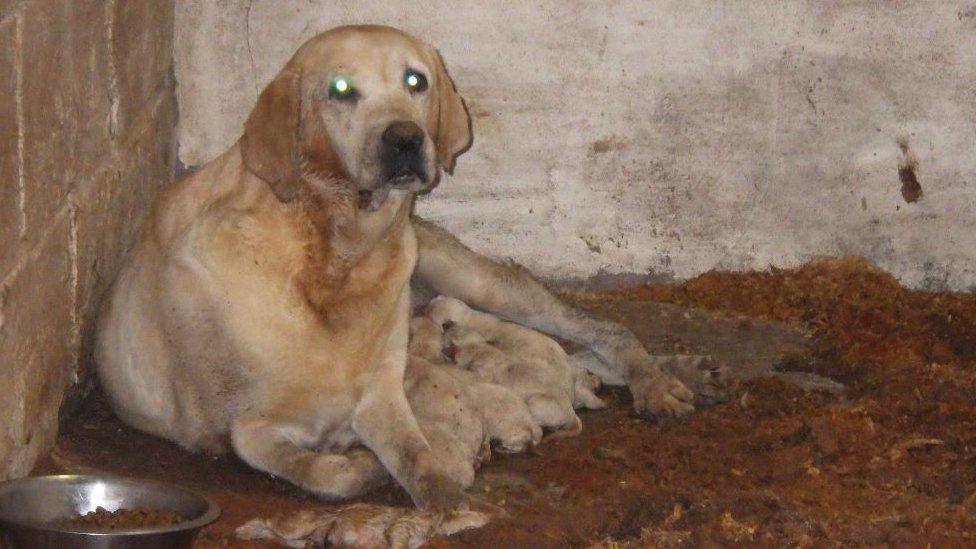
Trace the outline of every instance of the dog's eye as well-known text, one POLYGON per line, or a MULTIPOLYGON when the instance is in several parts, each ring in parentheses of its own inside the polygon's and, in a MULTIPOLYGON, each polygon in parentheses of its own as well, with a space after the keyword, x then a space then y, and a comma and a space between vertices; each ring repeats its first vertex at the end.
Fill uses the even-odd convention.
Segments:
POLYGON ((421 73, 408 68, 404 75, 404 81, 408 89, 412 92, 424 92, 428 87, 427 77, 421 73))
POLYGON ((347 78, 340 76, 333 79, 329 87, 329 97, 332 99, 353 99, 357 94, 347 78))

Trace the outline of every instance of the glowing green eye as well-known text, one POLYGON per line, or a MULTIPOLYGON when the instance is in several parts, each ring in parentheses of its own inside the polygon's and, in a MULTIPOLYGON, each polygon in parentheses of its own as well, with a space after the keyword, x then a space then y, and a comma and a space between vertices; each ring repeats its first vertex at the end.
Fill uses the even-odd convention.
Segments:
POLYGON ((344 99, 353 97, 356 92, 349 82, 347 78, 341 76, 333 79, 330 85, 329 92, 330 97, 344 99))
POLYGON ((408 68, 404 75, 404 81, 409 90, 416 92, 421 92, 427 89, 428 85, 427 78, 421 73, 408 68))

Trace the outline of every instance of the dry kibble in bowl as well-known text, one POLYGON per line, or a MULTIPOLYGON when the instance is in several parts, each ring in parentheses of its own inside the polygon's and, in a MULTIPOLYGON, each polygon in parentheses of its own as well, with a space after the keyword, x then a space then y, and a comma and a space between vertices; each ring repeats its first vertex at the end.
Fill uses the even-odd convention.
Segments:
POLYGON ((109 511, 101 506, 94 511, 62 520, 56 524, 60 527, 108 530, 125 530, 171 526, 185 520, 178 513, 166 510, 158 510, 142 507, 128 509, 122 508, 115 511, 109 511))

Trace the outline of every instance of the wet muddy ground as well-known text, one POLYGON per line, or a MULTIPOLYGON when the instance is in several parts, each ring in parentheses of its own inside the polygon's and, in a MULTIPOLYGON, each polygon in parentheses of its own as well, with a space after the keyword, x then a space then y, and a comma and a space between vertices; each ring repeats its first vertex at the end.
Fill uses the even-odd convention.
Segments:
MULTIPOLYGON (((574 292, 567 297, 595 314, 625 322, 655 352, 710 352, 750 375, 776 366, 831 377, 847 385, 847 396, 805 391, 776 379, 759 377, 744 381, 734 399, 681 420, 648 421, 632 416, 626 391, 605 391, 611 406, 606 410, 583 413, 584 431, 578 438, 554 440, 531 454, 494 456, 481 470, 473 494, 506 510, 486 527, 431 542, 434 547, 541 547, 815 546, 870 545, 947 547, 976 545, 976 296, 911 292, 860 259, 820 260, 797 270, 739 274, 712 272, 680 285, 652 285, 595 293, 574 292)), ((232 530, 247 520, 322 505, 286 484, 254 471, 235 459, 197 456, 121 425, 97 397, 91 399, 62 432, 57 449, 37 471, 106 471, 178 482, 211 494, 225 511, 220 520, 201 534, 198 547, 263 547, 271 545, 236 540, 232 530)), ((404 492, 390 485, 367 498, 370 502, 409 505, 404 492)))

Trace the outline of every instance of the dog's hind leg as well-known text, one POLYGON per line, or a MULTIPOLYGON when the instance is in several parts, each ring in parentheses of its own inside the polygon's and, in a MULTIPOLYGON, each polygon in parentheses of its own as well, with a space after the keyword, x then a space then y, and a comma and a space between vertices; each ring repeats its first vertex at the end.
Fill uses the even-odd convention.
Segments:
POLYGON ((253 467, 289 481, 329 501, 345 500, 359 496, 387 482, 390 478, 382 464, 369 449, 353 449, 343 454, 332 454, 313 451, 296 444, 294 430, 285 424, 259 418, 243 418, 232 423, 231 434, 233 448, 239 457, 253 467))

